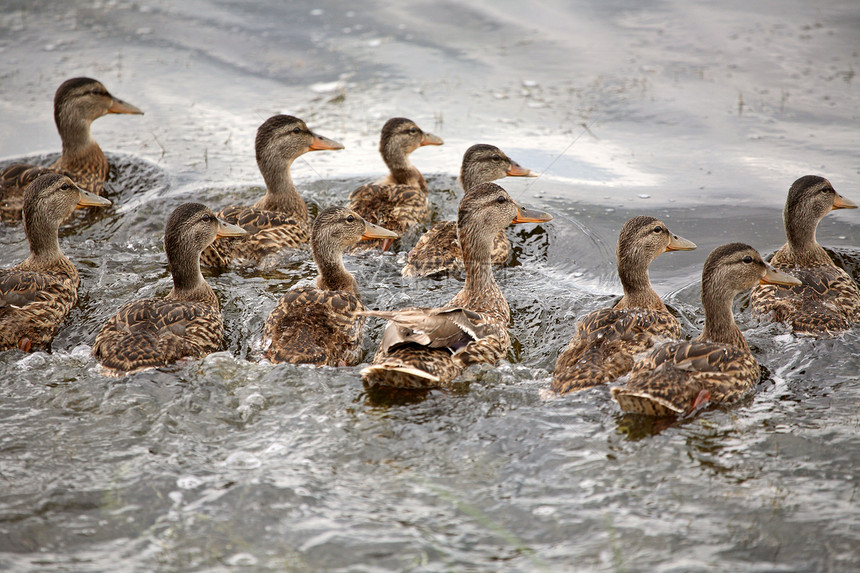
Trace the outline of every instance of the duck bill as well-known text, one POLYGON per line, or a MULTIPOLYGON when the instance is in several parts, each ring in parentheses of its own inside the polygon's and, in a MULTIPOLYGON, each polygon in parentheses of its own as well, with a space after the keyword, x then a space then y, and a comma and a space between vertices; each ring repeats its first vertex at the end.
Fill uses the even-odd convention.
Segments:
POLYGON ((145 113, 135 106, 116 98, 112 98, 112 102, 108 109, 108 113, 117 114, 137 114, 142 115, 145 113))
POLYGON ((392 241, 400 237, 398 234, 382 227, 365 221, 365 230, 361 237, 362 240, 375 239, 386 239, 392 241))
POLYGON ((81 189, 80 192, 80 198, 75 208, 96 207, 104 207, 109 206, 112 204, 110 200, 81 189))
POLYGON ((675 251, 687 251, 696 249, 697 245, 691 241, 677 235, 671 234, 669 243, 665 250, 666 252, 675 251))
POLYGON ((858 204, 838 194, 837 194, 833 204, 833 209, 851 209, 858 208, 858 204))
POLYGON ((313 133, 313 140, 309 147, 309 151, 330 150, 339 150, 344 149, 344 145, 336 141, 320 135, 313 133))
POLYGON ((518 207, 518 215, 511 223, 526 223, 533 222, 538 223, 552 220, 552 216, 550 214, 536 210, 526 209, 522 207, 518 207))
POLYGON ((768 265, 765 273, 760 280, 760 284, 770 284, 790 286, 798 286, 804 283, 796 278, 769 265, 768 265))
POLYGON ((237 225, 231 224, 219 219, 218 221, 219 227, 215 238, 236 237, 246 235, 247 231, 237 225))
POLYGON ((429 133, 425 133, 421 142, 419 146, 434 145, 443 145, 443 140, 439 137, 433 134, 429 133))
POLYGON ((537 174, 533 173, 528 169, 524 168, 517 163, 511 160, 511 166, 506 172, 506 176, 519 177, 537 177, 537 174))

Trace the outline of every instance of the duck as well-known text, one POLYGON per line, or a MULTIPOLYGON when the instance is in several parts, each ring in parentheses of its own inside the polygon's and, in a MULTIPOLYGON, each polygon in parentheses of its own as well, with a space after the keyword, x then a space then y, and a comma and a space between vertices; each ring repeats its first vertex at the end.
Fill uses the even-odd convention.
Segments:
POLYGON ((758 283, 792 285, 800 284, 799 280, 770 266, 753 247, 742 243, 732 243, 715 248, 704 262, 701 285, 705 322, 702 334, 690 341, 672 341, 657 346, 633 366, 625 385, 611 388, 611 395, 623 411, 661 417, 693 414, 708 403, 723 404, 735 402, 751 391, 760 376, 760 368, 734 318, 732 308, 734 297, 758 283))
MULTIPOLYGON (((462 270, 463 266, 462 252, 457 236, 457 227, 455 221, 442 221, 437 223, 421 236, 415 246, 407 253, 407 262, 400 274, 407 278, 418 278, 440 273, 462 270)), ((476 144, 467 149, 463 157, 460 174, 460 182, 465 191, 481 183, 493 181, 507 176, 520 177, 536 177, 536 175, 513 160, 497 147, 489 144, 476 144)), ((510 256, 510 243, 503 229, 495 238, 490 259, 493 264, 504 264, 510 256)))
POLYGON ((0 172, 0 218, 5 222, 20 221, 24 191, 28 184, 45 172, 61 173, 69 177, 81 188, 96 195, 100 194, 109 171, 109 163, 104 153, 92 137, 90 129, 93 121, 107 114, 124 114, 141 115, 145 113, 135 106, 111 95, 100 81, 86 77, 76 77, 63 82, 56 91, 54 99, 54 118, 62 143, 62 155, 48 167, 25 164, 12 164, 0 172))
POLYGON ((311 233, 311 246, 318 273, 315 286, 295 287, 283 296, 267 318, 264 329, 265 357, 275 363, 311 364, 319 366, 351 366, 357 364, 360 358, 359 348, 364 317, 356 313, 365 309, 361 299, 357 282, 351 273, 344 268, 342 257, 345 250, 361 240, 397 238, 397 234, 366 221, 356 212, 344 207, 328 207, 319 213, 314 222, 311 233))
POLYGON ((95 338, 91 353, 101 364, 103 373, 109 376, 120 376, 170 364, 184 358, 199 358, 218 350, 222 343, 224 329, 218 298, 201 273, 200 253, 218 237, 237 237, 247 234, 241 227, 219 220, 212 210, 200 203, 183 203, 169 215, 165 228, 164 247, 174 287, 166 297, 135 300, 124 305, 101 328, 95 338))
POLYGON ((687 251, 697 248, 694 243, 671 232, 666 224, 654 217, 641 215, 631 218, 621 228, 616 248, 617 268, 625 295, 612 307, 600 309, 589 313, 579 321, 576 332, 569 344, 559 355, 555 367, 551 389, 560 395, 603 384, 628 373, 634 365, 636 355, 646 351, 662 339, 679 339, 682 335, 682 327, 677 318, 670 313, 650 282, 648 271, 650 265, 662 252, 687 251))
POLYGON ((290 169, 295 159, 309 151, 340 150, 344 148, 341 143, 311 131, 303 120, 290 115, 278 114, 269 118, 258 128, 255 141, 255 152, 257 164, 266 184, 266 194, 251 206, 232 205, 221 209, 217 216, 223 221, 240 226, 249 232, 242 240, 228 238, 218 239, 202 253, 201 261, 204 266, 216 268, 226 268, 236 259, 258 264, 267 257, 288 248, 293 249, 306 245, 310 238, 310 221, 306 203, 298 193, 291 177, 290 169))
POLYGON ((23 262, 0 271, 0 350, 18 348, 26 352, 33 350, 48 350, 55 335, 76 303, 80 279, 75 266, 63 253, 59 245, 58 232, 60 225, 76 208, 109 206, 112 202, 80 188, 70 177, 58 173, 48 172, 40 175, 28 184, 24 192, 22 209, 25 233, 29 244, 29 255, 23 262))
MULTIPOLYGON (((423 131, 414 121, 400 117, 388 119, 382 128, 379 149, 381 155, 389 170, 389 174, 376 182, 360 186, 350 193, 348 207, 361 215, 365 220, 394 232, 401 236, 411 228, 429 218, 430 206, 426 182, 422 174, 410 161, 409 155, 419 147, 431 145, 443 145, 443 140, 438 136, 423 131)), ((393 243, 393 239, 362 241, 356 246, 363 249, 389 249, 393 243)))
POLYGON ((790 188, 783 214, 787 242, 774 254, 770 262, 774 267, 787 271, 803 282, 798 286, 761 285, 752 290, 751 301, 754 310, 777 321, 789 324, 795 333, 812 336, 837 335, 860 322, 860 290, 850 275, 834 263, 816 239, 816 230, 821 219, 832 210, 857 208, 857 204, 836 192, 828 180, 819 176, 807 175, 796 180, 790 188))
POLYGON ((480 363, 495 364, 506 354, 511 345, 507 327, 510 317, 510 308, 494 277, 490 260, 493 242, 497 233, 511 223, 546 222, 553 218, 547 213, 527 209, 517 204, 503 188, 493 183, 483 183, 468 190, 459 204, 457 226, 465 260, 465 283, 461 291, 441 308, 410 308, 398 311, 363 311, 363 315, 379 317, 388 320, 372 364, 360 371, 365 383, 372 388, 377 386, 416 389, 449 387, 452 381, 469 365, 480 363))

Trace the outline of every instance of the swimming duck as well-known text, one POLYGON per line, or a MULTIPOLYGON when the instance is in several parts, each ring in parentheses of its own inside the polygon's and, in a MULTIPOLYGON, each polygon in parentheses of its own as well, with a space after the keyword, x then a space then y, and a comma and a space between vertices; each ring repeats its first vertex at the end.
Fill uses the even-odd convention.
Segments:
POLYGON ((787 287, 771 285, 755 287, 751 296, 753 308, 762 314, 771 313, 775 320, 789 323, 795 332, 813 335, 835 334, 850 328, 860 320, 860 290, 849 274, 835 265, 816 239, 816 229, 821 219, 833 209, 857 208, 857 204, 838 194, 827 179, 816 176, 805 176, 796 180, 790 188, 783 215, 787 241, 773 256, 771 265, 787 271, 804 283, 799 286, 787 287))
POLYGON ((359 346, 364 317, 355 313, 366 309, 361 300, 356 279, 343 267, 342 252, 360 240, 396 238, 396 234, 366 221, 354 211, 340 207, 330 207, 320 212, 314 223, 311 234, 313 255, 319 271, 315 286, 295 287, 282 297, 266 320, 264 334, 265 356, 273 362, 303 363, 332 366, 357 364, 359 358, 359 346))
POLYGON ((495 363, 505 355, 510 346, 510 339, 506 328, 510 318, 510 308, 494 278, 490 259, 493 241, 498 232, 511 223, 551 221, 550 214, 521 208, 502 187, 492 183, 485 183, 468 190, 459 205, 457 226, 465 260, 465 286, 451 301, 439 308, 411 308, 393 312, 366 311, 362 314, 389 319, 372 365, 362 370, 361 374, 370 387, 375 385, 408 388, 445 387, 469 365, 479 363, 495 363))
MULTIPOLYGON (((457 236, 457 227, 455 221, 441 221, 421 236, 415 246, 407 255, 407 263, 402 271, 402 275, 409 278, 422 277, 437 273, 463 269, 462 251, 457 236)), ((481 183, 493 181, 507 176, 534 177, 531 171, 520 166, 497 147, 486 144, 476 144, 469 148, 464 155, 460 173, 460 182, 465 191, 481 183)), ((491 256, 492 264, 505 264, 510 254, 510 243, 503 229, 494 239, 491 256)))
POLYGON ((95 339, 91 354, 101 362, 106 374, 117 376, 166 365, 186 357, 197 358, 218 350, 222 344, 223 325, 218 298, 202 276, 199 261, 201 252, 217 237, 241 236, 247 233, 242 228, 219 220, 210 209, 200 203, 185 203, 176 208, 169 217, 165 229, 164 246, 173 282, 173 290, 164 298, 154 298, 132 301, 122 306, 115 315, 104 324, 95 339))
POLYGON ((733 317, 731 304, 738 294, 758 283, 795 285, 801 282, 765 263, 757 251, 747 244, 733 243, 715 248, 705 261, 702 276, 702 299, 705 315, 705 323, 702 333, 693 341, 669 342, 656 347, 644 358, 635 364, 625 386, 612 388, 611 394, 624 411, 657 416, 673 416, 693 411, 709 402, 730 403, 740 398, 753 388, 760 375, 759 367, 733 317))
POLYGON ((668 310, 650 283, 647 267, 663 252, 696 249, 696 244, 670 232, 664 223, 651 216, 637 216, 628 220, 621 229, 616 250, 618 272, 624 291, 623 297, 612 307, 593 311, 580 320, 576 333, 569 344, 557 358, 551 389, 562 394, 595 386, 625 375, 633 366, 636 355, 652 347, 660 338, 677 339, 682 336, 681 323, 668 310))
POLYGON ((249 234, 241 240, 231 239, 218 239, 202 253, 201 263, 206 266, 226 268, 235 258, 259 263, 265 257, 286 248, 296 248, 308 243, 310 234, 310 225, 306 204, 296 190, 291 178, 290 169, 294 160, 305 153, 311 151, 343 149, 343 145, 311 131, 301 119, 287 115, 276 115, 266 120, 258 129, 255 144, 256 161, 266 184, 266 194, 252 206, 227 206, 218 215, 223 221, 243 227, 249 234))
POLYGON ((99 81, 84 76, 64 81, 57 90, 54 99, 54 118, 62 143, 62 153, 59 159, 48 167, 25 164, 16 164, 9 166, 0 173, 0 217, 4 221, 20 221, 24 190, 29 183, 44 172, 56 172, 69 176, 79 187, 96 194, 100 193, 109 171, 108 161, 100 147, 92 138, 90 128, 93 121, 107 114, 144 114, 140 109, 111 95, 99 81))
POLYGON ((58 227, 76 208, 111 205, 110 201, 79 188, 69 177, 56 173, 46 173, 39 176, 26 187, 23 199, 23 215, 25 232, 30 248, 30 254, 22 263, 0 271, 0 350, 17 347, 23 350, 48 349, 57 331, 76 302, 80 280, 76 268, 60 249, 58 238, 58 227))
MULTIPOLYGON (((419 147, 429 145, 443 145, 443 140, 437 136, 423 131, 411 120, 403 118, 393 118, 388 120, 382 128, 379 151, 390 172, 387 176, 376 182, 364 185, 352 191, 349 197, 349 208, 357 212, 366 220, 401 235, 414 225, 428 219, 430 212, 427 186, 423 176, 409 160, 409 155, 419 147)), ((381 247, 387 251, 394 239, 361 242, 357 247, 367 249, 381 247)))

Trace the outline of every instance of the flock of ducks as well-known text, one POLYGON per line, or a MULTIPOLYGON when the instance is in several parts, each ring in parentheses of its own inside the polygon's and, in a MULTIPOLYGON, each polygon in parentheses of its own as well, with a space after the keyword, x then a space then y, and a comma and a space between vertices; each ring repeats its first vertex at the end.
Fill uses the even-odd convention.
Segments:
MULTIPOLYGON (((446 387, 470 364, 497 363, 510 349, 508 304, 493 275, 493 265, 506 262, 511 248, 504 230, 511 223, 540 223, 552 220, 549 214, 519 206, 494 180, 507 176, 533 176, 494 145, 476 144, 465 153, 459 177, 465 193, 456 220, 435 223, 409 251, 402 275, 415 278, 463 269, 466 281, 461 291, 441 307, 384 311, 365 308, 358 283, 343 265, 343 254, 355 249, 398 249, 402 237, 428 222, 431 210, 426 181, 408 157, 418 147, 444 143, 406 118, 392 118, 383 125, 379 149, 390 174, 351 192, 347 205, 324 208, 312 223, 290 176, 290 164, 305 152, 343 149, 340 143, 311 131, 301 119, 277 114, 259 126, 255 143, 256 159, 266 184, 266 194, 252 206, 230 205, 216 212, 199 203, 185 203, 173 211, 167 221, 163 243, 174 287, 166 297, 132 301, 122 306, 97 334, 91 350, 106 375, 122 375, 212 353, 222 347, 224 330, 218 298, 201 273, 201 264, 222 269, 238 261, 259 265, 284 250, 310 246, 319 273, 315 285, 294 288, 282 297, 264 324, 264 355, 270 361, 335 366, 356 365, 360 360, 360 335, 367 316, 388 320, 372 364, 360 371, 367 385, 406 388, 446 387)), ((768 263, 749 244, 733 243, 716 248, 707 258, 702 273, 703 332, 686 342, 681 325, 651 286, 647 268, 663 252, 693 250, 697 245, 671 232, 664 222, 649 216, 635 216, 623 225, 617 244, 618 272, 625 294, 614 306, 589 313, 580 319, 572 341, 558 356, 551 389, 564 394, 622 379, 610 392, 624 411, 657 416, 686 415, 709 403, 731 403, 748 393, 759 379, 759 366, 733 316, 732 304, 737 294, 752 288, 752 307, 761 315, 790 325, 796 333, 818 336, 836 335, 860 321, 860 290, 848 274, 834 264, 814 237, 818 223, 832 209, 857 208, 821 177, 805 175, 792 184, 784 212, 787 242, 768 263)), ((0 349, 46 350, 77 300, 78 272, 59 247, 58 230, 76 208, 109 206, 111 201, 99 196, 108 172, 107 158, 89 133, 92 121, 109 113, 142 114, 139 109, 112 96, 98 80, 76 77, 63 83, 56 92, 53 115, 63 144, 61 157, 51 166, 11 165, 0 174, 0 216, 7 225, 22 219, 31 254, 25 261, 0 271, 0 349)))

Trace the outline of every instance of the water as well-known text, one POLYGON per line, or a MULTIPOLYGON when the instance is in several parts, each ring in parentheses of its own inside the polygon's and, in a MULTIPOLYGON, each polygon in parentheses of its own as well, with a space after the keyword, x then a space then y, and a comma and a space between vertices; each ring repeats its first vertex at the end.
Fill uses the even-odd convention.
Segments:
MULTIPOLYGON (((5 570, 84 571, 386 571, 844 571, 860 568, 858 508, 860 330, 824 340, 797 338, 750 315, 746 295, 736 301, 737 318, 767 374, 754 396, 733 408, 711 408, 692 420, 670 426, 620 413, 605 387, 554 400, 545 394, 557 352, 571 337, 577 316, 609 304, 620 291, 613 263, 618 228, 632 214, 653 214, 700 247, 696 252, 664 254, 651 267, 652 280, 692 336, 701 328, 698 281, 705 256, 718 244, 741 239, 768 254, 782 244, 781 209, 790 182, 806 173, 825 174, 844 195, 857 201, 857 129, 860 8, 850 2, 565 2, 550 0, 525 9, 516 2, 300 3, 214 1, 132 3, 72 2, 5 2, 0 18, 0 165, 24 158, 48 162, 60 146, 50 117, 53 92, 66 77, 90 74, 147 115, 100 118, 92 131, 117 167, 108 188, 116 207, 81 219, 61 231, 61 245, 82 273, 81 299, 48 354, 0 353, 0 564, 5 570), (343 201, 350 189, 381 174, 377 132, 387 117, 403 114, 446 139, 445 146, 418 150, 412 159, 427 176, 439 219, 453 216, 460 193, 455 178, 462 152, 474 142, 494 143, 541 178, 500 182, 522 203, 554 213, 551 224, 511 228, 515 259, 496 274, 513 310, 511 354, 499 366, 470 369, 453 390, 411 394, 367 393, 355 369, 317 369, 259 362, 263 320, 282 293, 316 274, 305 253, 290 255, 272 270, 236 269, 207 276, 222 300, 227 334, 223 353, 118 380, 101 377, 88 351, 98 327, 128 300, 167 293, 170 282, 161 246, 164 221, 174 207, 190 199, 217 206, 257 199, 262 181, 252 157, 257 125, 278 111, 299 115, 314 129, 347 145, 345 151, 304 155, 292 173, 313 210, 343 201)), ((399 274, 404 254, 349 258, 367 305, 375 309, 444 302, 460 288, 460 279, 404 281, 399 274)), ((828 214, 817 234, 858 278, 860 220, 856 210, 828 214)), ((0 228, 1 265, 15 263, 27 254, 20 228, 0 228)), ((362 344, 369 360, 383 325, 370 320, 362 344)))

